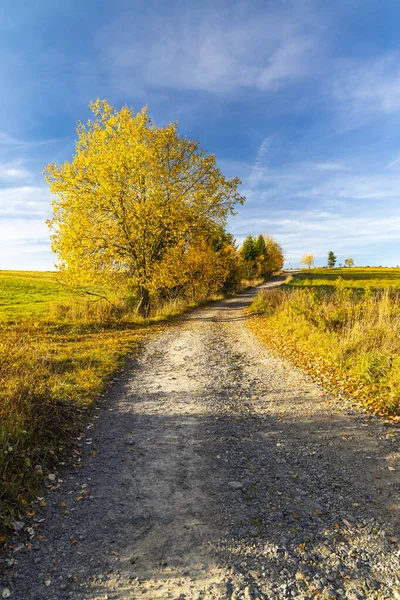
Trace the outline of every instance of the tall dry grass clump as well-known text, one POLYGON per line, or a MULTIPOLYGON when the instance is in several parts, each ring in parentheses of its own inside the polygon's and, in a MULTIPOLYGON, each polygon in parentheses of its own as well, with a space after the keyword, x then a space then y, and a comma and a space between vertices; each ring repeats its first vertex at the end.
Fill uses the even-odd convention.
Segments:
POLYGON ((49 383, 49 366, 45 360, 37 360, 40 342, 34 329, 16 327, 1 330, 0 351, 0 521, 7 522, 19 511, 23 510, 29 496, 37 487, 42 475, 41 463, 48 460, 50 451, 55 455, 54 449, 60 440, 65 438, 71 426, 71 405, 56 398, 52 392, 49 383))
POLYGON ((256 319, 253 325, 261 334, 267 328, 281 332, 285 338, 298 343, 300 362, 307 360, 302 354, 308 349, 310 353, 323 359, 326 373, 325 378, 343 385, 348 390, 354 389, 358 395, 375 408, 388 414, 395 415, 400 413, 400 293, 392 289, 377 291, 367 290, 357 291, 346 288, 340 279, 332 291, 314 288, 293 290, 281 288, 261 291, 251 307, 253 314, 263 315, 261 321, 256 319))

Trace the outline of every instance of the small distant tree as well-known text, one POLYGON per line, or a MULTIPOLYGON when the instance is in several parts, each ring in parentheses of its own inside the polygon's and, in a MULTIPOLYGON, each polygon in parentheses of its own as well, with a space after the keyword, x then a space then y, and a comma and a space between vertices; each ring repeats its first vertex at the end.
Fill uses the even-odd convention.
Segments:
POLYGON ((313 267, 315 266, 314 257, 312 254, 305 254, 301 260, 300 259, 300 264, 308 267, 309 268, 313 267))
POLYGON ((337 259, 333 251, 329 251, 328 255, 328 259, 327 263, 329 268, 334 268, 334 267, 336 263, 337 259))
POLYGON ((348 258, 345 261, 346 268, 347 267, 352 268, 350 267, 354 266, 354 260, 352 258, 348 258))

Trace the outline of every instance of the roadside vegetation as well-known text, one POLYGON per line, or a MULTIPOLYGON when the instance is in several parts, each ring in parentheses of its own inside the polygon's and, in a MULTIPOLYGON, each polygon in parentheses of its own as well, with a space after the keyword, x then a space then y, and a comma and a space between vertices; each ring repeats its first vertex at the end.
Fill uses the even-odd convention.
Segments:
POLYGON ((317 269, 296 274, 283 288, 261 292, 251 306, 251 328, 271 348, 308 372, 316 380, 328 388, 354 398, 373 411, 395 418, 400 416, 400 291, 400 269, 317 269))

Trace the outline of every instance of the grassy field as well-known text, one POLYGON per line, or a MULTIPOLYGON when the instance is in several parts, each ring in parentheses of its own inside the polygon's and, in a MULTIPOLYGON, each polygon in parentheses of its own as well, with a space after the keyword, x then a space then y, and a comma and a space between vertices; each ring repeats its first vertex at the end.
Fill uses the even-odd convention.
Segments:
POLYGON ((271 349, 307 371, 311 377, 328 388, 353 398, 375 411, 393 418, 399 418, 400 409, 400 269, 318 269, 299 273, 280 289, 260 293, 250 308, 254 316, 251 321, 252 329, 271 349))
POLYGON ((339 268, 331 269, 325 268, 304 270, 300 273, 296 274, 292 280, 287 283, 291 287, 319 287, 332 288, 339 276, 343 279, 345 287, 356 289, 364 289, 369 288, 382 289, 391 287, 396 288, 400 288, 400 269, 386 268, 377 268, 370 267, 366 268, 339 268))
POLYGON ((58 274, 53 272, 9 271, 0 271, 0 321, 15 320, 34 318, 41 318, 46 315, 50 303, 71 298, 71 293, 58 283, 58 274))

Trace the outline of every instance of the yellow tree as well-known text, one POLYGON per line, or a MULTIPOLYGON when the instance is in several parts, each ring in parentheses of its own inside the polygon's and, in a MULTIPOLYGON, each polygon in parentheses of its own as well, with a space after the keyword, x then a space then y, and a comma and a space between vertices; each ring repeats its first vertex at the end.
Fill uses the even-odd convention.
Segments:
POLYGON ((311 254, 305 254, 301 260, 300 259, 300 264, 301 264, 310 268, 315 266, 314 260, 314 256, 311 254))
POLYGON ((96 118, 78 126, 76 152, 71 161, 61 165, 51 164, 46 167, 45 175, 53 196, 53 218, 48 222, 52 232, 52 246, 59 258, 59 266, 67 280, 75 286, 85 282, 124 290, 138 296, 138 313, 147 317, 150 306, 150 295, 156 291, 166 277, 170 254, 176 256, 204 233, 208 235, 217 227, 224 226, 228 215, 233 213, 235 203, 243 203, 245 198, 238 193, 239 178, 226 179, 217 167, 215 156, 207 154, 199 148, 199 143, 179 136, 176 122, 159 128, 152 123, 144 107, 137 115, 127 106, 117 111, 105 101, 98 100, 89 106, 96 118))
POLYGON ((345 264, 347 267, 351 267, 354 266, 354 262, 353 258, 350 257, 345 260, 345 264))
POLYGON ((176 257, 171 256, 171 262, 168 269, 170 281, 169 289, 180 289, 180 295, 194 301, 202 300, 222 291, 230 292, 240 282, 237 260, 237 255, 235 247, 224 239, 220 247, 215 247, 215 243, 203 237, 193 244, 183 253, 176 257))
POLYGON ((270 275, 274 272, 279 271, 283 268, 284 262, 284 253, 281 245, 277 242, 271 237, 265 237, 266 258, 265 263, 265 274, 270 275))

